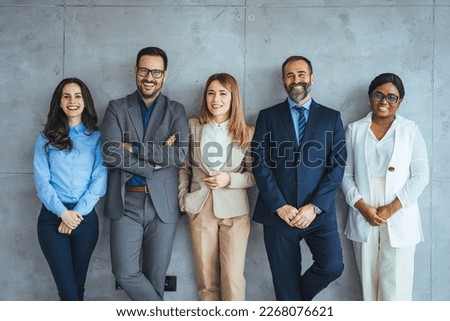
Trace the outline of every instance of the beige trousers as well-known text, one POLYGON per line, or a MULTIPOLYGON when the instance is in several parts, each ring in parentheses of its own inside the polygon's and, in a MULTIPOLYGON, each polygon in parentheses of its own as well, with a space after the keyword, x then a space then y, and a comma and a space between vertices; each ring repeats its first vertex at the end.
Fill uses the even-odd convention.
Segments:
MULTIPOLYGON (((368 301, 395 301, 397 300, 408 301, 412 300, 412 295, 414 271, 414 260, 415 246, 404 248, 395 248, 391 247, 389 237, 388 228, 387 224, 379 227, 372 227, 371 236, 369 242, 365 243, 357 242, 353 242, 353 246, 357 264, 361 279, 363 294, 363 300, 368 301)), ((380 206, 385 204, 385 178, 371 178, 372 200, 373 206, 380 206)))
POLYGON ((199 299, 203 301, 212 300, 216 301, 223 300, 245 300, 245 294, 246 282, 244 276, 245 261, 248 237, 250 232, 250 219, 249 215, 245 215, 231 218, 221 219, 216 217, 213 213, 213 201, 210 194, 201 212, 196 215, 189 215, 189 223, 196 269, 199 299))

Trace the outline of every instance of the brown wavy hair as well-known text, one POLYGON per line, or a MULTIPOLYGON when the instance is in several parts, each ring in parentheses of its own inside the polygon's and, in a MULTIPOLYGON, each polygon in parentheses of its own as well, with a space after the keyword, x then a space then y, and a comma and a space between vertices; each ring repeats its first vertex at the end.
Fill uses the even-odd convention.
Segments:
POLYGON ((47 149, 49 144, 60 150, 67 150, 69 153, 73 147, 73 143, 69 136, 69 127, 68 120, 66 115, 61 107, 61 102, 62 92, 65 85, 72 83, 78 84, 80 87, 85 106, 82 115, 82 121, 87 128, 89 134, 96 130, 97 116, 93 100, 90 91, 84 82, 77 78, 66 78, 59 83, 55 89, 50 104, 50 109, 47 118, 47 122, 44 127, 43 134, 48 140, 46 147, 47 149))
POLYGON ((206 98, 208 89, 211 83, 216 80, 231 93, 230 115, 229 119, 228 128, 229 133, 233 141, 237 143, 241 147, 244 145, 249 143, 251 139, 251 128, 245 121, 243 106, 238 83, 234 77, 227 73, 217 73, 210 76, 206 82, 203 92, 202 101, 198 118, 200 124, 204 124, 213 120, 213 116, 209 110, 207 105, 206 98))

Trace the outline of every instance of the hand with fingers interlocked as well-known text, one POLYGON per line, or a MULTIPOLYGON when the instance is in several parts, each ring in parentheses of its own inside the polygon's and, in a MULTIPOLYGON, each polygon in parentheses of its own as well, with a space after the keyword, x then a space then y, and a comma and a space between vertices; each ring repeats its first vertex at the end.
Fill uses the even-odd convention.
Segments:
POLYGON ((208 177, 204 178, 203 181, 212 189, 216 189, 220 188, 225 187, 230 183, 230 177, 228 173, 224 172, 212 172, 214 173, 210 173, 208 177))
POLYGON ((77 228, 79 224, 83 221, 83 216, 78 212, 71 210, 67 210, 61 214, 61 218, 63 223, 69 228, 73 230, 77 228))
POLYGON ((355 206, 364 218, 370 225, 375 226, 380 226, 386 223, 386 219, 383 218, 379 216, 377 208, 368 204, 362 199, 361 199, 355 203, 355 206))
POLYGON ((280 218, 285 221, 288 225, 292 226, 291 224, 291 220, 293 220, 296 216, 298 211, 295 207, 288 204, 286 204, 284 205, 278 209, 277 208, 277 213, 280 218))
POLYGON ((317 215, 314 210, 313 204, 309 203, 299 208, 296 216, 292 221, 291 219, 290 225, 297 228, 304 229, 310 226, 311 223, 313 222, 317 215))

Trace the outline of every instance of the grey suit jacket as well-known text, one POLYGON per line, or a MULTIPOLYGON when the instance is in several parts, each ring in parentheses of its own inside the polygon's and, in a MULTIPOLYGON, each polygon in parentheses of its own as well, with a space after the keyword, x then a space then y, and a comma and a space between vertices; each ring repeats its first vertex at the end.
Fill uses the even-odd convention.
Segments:
POLYGON ((179 202, 181 210, 190 215, 195 215, 199 213, 203 207, 210 193, 212 194, 214 215, 219 218, 229 218, 244 215, 248 215, 250 212, 249 203, 247 195, 247 189, 255 185, 255 180, 252 173, 250 144, 240 148, 236 143, 233 143, 230 158, 220 171, 229 173, 230 178, 230 182, 227 187, 216 189, 212 189, 202 180, 209 175, 208 170, 203 161, 200 145, 204 126, 200 124, 197 118, 189 119, 190 143, 189 154, 184 164, 180 169, 179 202))
POLYGON ((158 97, 145 133, 138 98, 139 92, 135 92, 123 98, 111 101, 107 107, 101 128, 102 134, 102 149, 105 163, 109 168, 107 191, 105 201, 105 215, 113 220, 121 217, 124 211, 125 189, 126 182, 135 174, 145 177, 156 212, 164 223, 175 223, 181 214, 178 205, 178 167, 184 162, 188 149, 188 135, 187 118, 184 106, 176 101, 172 101, 162 94, 158 97), (123 150, 122 142, 136 142, 140 143, 141 148, 133 153, 123 150), (170 135, 176 135, 176 141, 172 146, 168 146, 164 143, 170 135))

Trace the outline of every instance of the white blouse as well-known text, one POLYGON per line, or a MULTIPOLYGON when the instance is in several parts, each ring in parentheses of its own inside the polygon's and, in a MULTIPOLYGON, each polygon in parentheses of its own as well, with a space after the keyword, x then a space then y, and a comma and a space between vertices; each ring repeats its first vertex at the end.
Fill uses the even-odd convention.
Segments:
POLYGON ((369 128, 366 139, 366 151, 367 163, 370 177, 386 177, 386 174, 393 151, 394 147, 395 133, 395 129, 396 121, 394 121, 382 139, 380 140, 377 139, 371 129, 369 128))
POLYGON ((231 152, 232 146, 232 141, 228 133, 228 129, 227 127, 229 122, 228 120, 220 124, 212 121, 204 126, 201 142, 201 151, 203 162, 208 170, 208 171, 213 172, 219 171, 226 163, 231 152))

